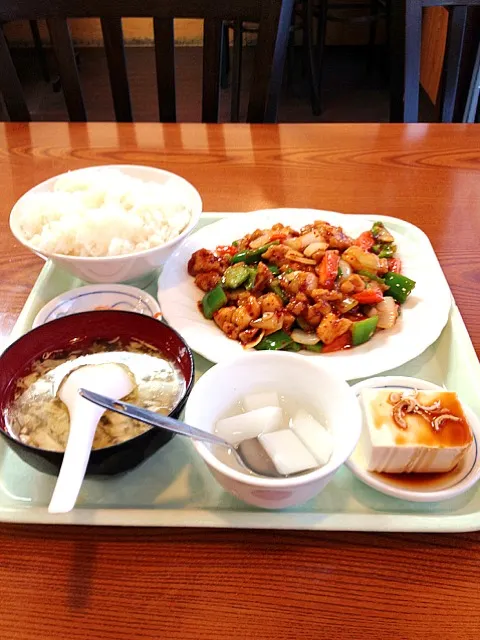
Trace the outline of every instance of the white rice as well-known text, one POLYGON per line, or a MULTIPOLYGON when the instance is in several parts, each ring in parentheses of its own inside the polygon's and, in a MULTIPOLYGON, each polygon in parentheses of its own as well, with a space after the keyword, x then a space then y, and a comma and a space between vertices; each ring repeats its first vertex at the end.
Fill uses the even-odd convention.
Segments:
POLYGON ((183 201, 177 187, 144 181, 128 176, 119 170, 111 169, 93 169, 79 173, 73 172, 60 177, 54 184, 54 191, 33 195, 24 202, 18 218, 19 227, 25 239, 40 251, 75 256, 94 257, 113 256, 134 253, 162 245, 178 236, 190 222, 192 211, 183 201))

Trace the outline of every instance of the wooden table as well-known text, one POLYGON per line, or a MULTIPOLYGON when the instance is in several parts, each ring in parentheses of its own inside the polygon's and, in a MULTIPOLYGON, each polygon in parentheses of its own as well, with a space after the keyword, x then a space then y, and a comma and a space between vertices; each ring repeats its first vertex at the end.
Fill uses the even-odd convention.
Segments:
MULTIPOLYGON (((243 640, 339 639, 460 640, 477 638, 480 630, 480 535, 412 535, 156 529, 123 529, 2 525, 0 529, 0 638, 7 640, 121 640, 146 639, 217 640, 236 638, 243 640)), ((478 352, 480 345, 480 204, 480 128, 466 125, 317 125, 249 126, 245 125, 69 124, 0 125, 0 332, 7 336, 41 267, 40 261, 14 241, 8 230, 8 213, 15 200, 32 185, 63 171, 101 163, 145 163, 178 172, 199 187, 206 211, 226 211, 288 206, 324 208, 348 212, 376 212, 402 217, 420 226, 432 240, 478 352)))

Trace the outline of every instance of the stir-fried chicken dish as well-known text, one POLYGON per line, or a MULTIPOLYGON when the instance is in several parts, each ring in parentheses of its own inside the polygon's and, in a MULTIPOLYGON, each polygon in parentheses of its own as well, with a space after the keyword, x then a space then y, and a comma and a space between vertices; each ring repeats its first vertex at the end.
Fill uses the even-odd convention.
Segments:
POLYGON ((277 223, 270 229, 258 229, 227 246, 218 246, 215 251, 201 249, 193 253, 188 263, 188 273, 195 278, 195 283, 205 294, 199 306, 204 316, 213 320, 228 338, 239 341, 246 348, 264 349, 307 350, 325 353, 345 349, 365 343, 378 331, 392 329, 399 315, 399 309, 415 286, 415 282, 401 274, 402 264, 396 253, 395 239, 381 222, 374 223, 371 229, 352 239, 342 229, 320 220, 298 230, 277 223))

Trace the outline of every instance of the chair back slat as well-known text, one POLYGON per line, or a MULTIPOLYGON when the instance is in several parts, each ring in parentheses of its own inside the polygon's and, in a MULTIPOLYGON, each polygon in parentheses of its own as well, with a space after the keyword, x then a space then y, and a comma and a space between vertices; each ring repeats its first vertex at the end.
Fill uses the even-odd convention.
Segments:
POLYGON ((11 57, 5 37, 2 29, 0 26, 0 93, 3 97, 6 109, 11 121, 21 122, 30 120, 30 115, 19 79, 11 57))
POLYGON ((163 122, 176 122, 176 103, 175 80, 175 62, 174 39, 174 22, 173 18, 154 18, 154 35, 157 88, 160 120, 163 122))
POLYGON ((206 18, 204 22, 203 57, 203 77, 202 100, 202 121, 208 123, 218 123, 220 88, 220 70, 222 50, 222 20, 214 18, 206 18))
POLYGON ((75 54, 68 23, 66 19, 58 18, 49 18, 47 23, 52 45, 56 58, 60 78, 66 105, 70 120, 73 122, 86 122, 87 116, 75 58, 75 54))
MULTIPOLYGON (((167 0, 49 0, 0 0, 0 21, 46 19, 55 55, 69 117, 73 121, 85 121, 87 117, 74 51, 67 20, 71 18, 87 18, 100 17, 116 119, 120 121, 133 121, 122 28, 122 17, 153 17, 159 112, 161 122, 176 122, 174 18, 195 18, 204 20, 203 78, 202 91, 202 122, 218 122, 222 49, 222 25, 224 21, 259 22, 259 28, 247 118, 251 122, 275 121, 278 98, 280 93, 285 54, 294 0, 167 0)), ((0 41, 0 86, 10 118, 28 120, 28 113, 17 76, 4 37, 0 41)))
POLYGON ((260 20, 253 72, 247 116, 247 121, 252 123, 269 122, 277 122, 277 111, 283 76, 283 72, 293 9, 295 0, 265 0, 262 4, 262 14, 260 20))
POLYGON ((125 53, 121 18, 101 18, 101 25, 105 51, 109 75, 116 120, 119 122, 132 122, 133 120, 125 53))

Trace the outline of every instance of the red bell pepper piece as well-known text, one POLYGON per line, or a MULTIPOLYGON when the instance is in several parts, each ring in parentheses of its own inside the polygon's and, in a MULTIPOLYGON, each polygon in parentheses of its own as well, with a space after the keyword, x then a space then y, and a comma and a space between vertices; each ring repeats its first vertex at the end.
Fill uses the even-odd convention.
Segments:
POLYGON ((332 342, 328 345, 324 345, 321 352, 322 354, 327 353, 333 352, 347 348, 352 345, 352 340, 351 331, 347 331, 332 342))
POLYGON ((360 304, 373 305, 382 301, 383 299, 383 294, 381 290, 374 288, 366 289, 363 291, 353 295, 352 297, 360 303, 360 304))
POLYGON ((337 251, 331 250, 327 250, 320 264, 317 269, 317 273, 319 277, 319 282, 322 287, 328 289, 332 289, 338 274, 340 257, 337 251))
POLYGON ((388 268, 389 272, 394 273, 401 273, 402 265, 401 260, 398 258, 391 258, 387 260, 388 268))
POLYGON ((359 247, 366 251, 370 251, 375 243, 375 239, 370 231, 365 231, 355 240, 354 244, 359 247))
POLYGON ((226 255, 230 255, 231 256, 235 255, 238 251, 238 250, 235 246, 231 245, 226 245, 224 246, 217 246, 215 252, 218 256, 222 257, 226 255))
POLYGON ((287 238, 287 234, 282 232, 276 232, 270 236, 270 238, 269 242, 271 242, 277 240, 282 241, 286 239, 287 238))

